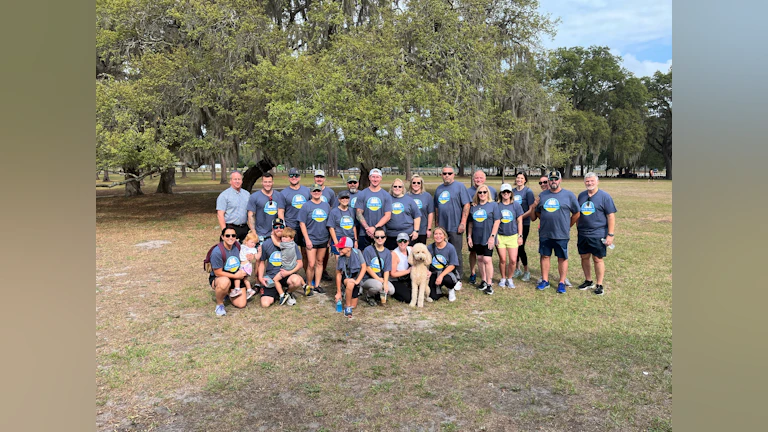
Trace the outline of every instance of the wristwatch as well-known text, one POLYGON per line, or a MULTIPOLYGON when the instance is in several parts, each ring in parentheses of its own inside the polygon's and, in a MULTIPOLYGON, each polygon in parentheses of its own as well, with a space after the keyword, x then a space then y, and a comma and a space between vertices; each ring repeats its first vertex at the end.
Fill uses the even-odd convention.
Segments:
POLYGON ((609 233, 606 235, 613 237, 614 237, 614 233, 609 233))

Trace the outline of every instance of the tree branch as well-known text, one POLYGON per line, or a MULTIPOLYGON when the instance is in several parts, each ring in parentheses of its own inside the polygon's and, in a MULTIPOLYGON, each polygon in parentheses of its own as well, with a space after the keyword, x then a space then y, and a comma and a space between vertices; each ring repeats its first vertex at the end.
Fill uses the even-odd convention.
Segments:
POLYGON ((153 170, 139 176, 129 173, 123 173, 113 172, 114 174, 118 174, 125 175, 126 177, 130 176, 131 178, 126 179, 121 182, 114 182, 108 185, 101 184, 97 184, 96 187, 111 188, 117 186, 126 184, 130 182, 139 182, 148 176, 160 172, 160 170, 153 170))

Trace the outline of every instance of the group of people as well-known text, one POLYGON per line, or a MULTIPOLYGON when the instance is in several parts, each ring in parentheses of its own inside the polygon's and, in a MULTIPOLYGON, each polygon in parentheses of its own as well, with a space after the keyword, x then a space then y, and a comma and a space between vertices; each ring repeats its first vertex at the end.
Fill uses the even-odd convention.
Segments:
POLYGON ((456 181, 454 167, 444 166, 441 173, 442 179, 433 196, 425 190, 423 177, 413 174, 408 187, 401 179, 395 179, 388 192, 381 187, 382 173, 378 168, 368 172, 369 187, 359 191, 357 176, 348 176, 347 188, 337 194, 326 185, 323 169, 314 171, 314 183, 309 187, 301 185, 301 173, 294 168, 288 170, 289 186, 278 192, 273 189, 273 175, 268 172, 261 177, 261 190, 250 193, 242 188, 242 175, 235 170, 230 176, 230 187, 219 195, 216 206, 221 235, 221 254, 211 253, 210 283, 216 294, 216 315, 225 315, 224 300, 228 297, 233 306, 243 308, 254 294, 261 293, 261 306, 268 307, 274 303, 292 305, 296 303, 294 292, 300 289, 305 296, 325 293, 321 281, 335 281, 337 301, 344 301, 344 315, 350 318, 359 298, 373 306, 386 302, 387 296, 410 304, 411 292, 409 257, 412 245, 434 239, 427 249, 432 256, 429 299, 433 301, 445 296, 451 303, 462 286, 463 264, 462 251, 465 241, 469 251, 470 268, 469 281, 486 294, 493 295, 493 250, 499 254, 500 287, 515 288, 513 278, 529 281, 531 276, 525 247, 532 221, 539 219, 539 251, 542 276, 535 287, 541 291, 549 287, 550 258, 553 251, 558 260, 557 293, 566 293, 570 228, 576 223, 578 235, 577 245, 585 278, 579 289, 593 289, 595 294, 602 295, 606 248, 613 243, 616 208, 610 195, 598 188, 599 180, 595 173, 586 173, 584 180, 586 190, 577 195, 561 187, 562 175, 556 170, 539 179, 541 191, 537 198, 527 185, 528 177, 524 172, 516 173, 514 186, 504 182, 498 192, 487 184, 483 171, 474 172, 470 188, 456 181), (337 255, 335 279, 326 271, 328 256, 337 255), (249 276, 259 283, 258 291, 250 286, 249 276), (304 268, 306 281, 297 272, 304 268), (592 280, 592 264, 596 275, 592 280))

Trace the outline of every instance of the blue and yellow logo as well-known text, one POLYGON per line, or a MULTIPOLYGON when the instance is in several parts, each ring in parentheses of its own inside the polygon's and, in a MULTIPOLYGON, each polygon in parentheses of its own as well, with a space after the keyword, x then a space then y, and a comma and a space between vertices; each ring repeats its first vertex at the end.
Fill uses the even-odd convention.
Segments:
POLYGON ((473 216, 473 220, 477 222, 483 222, 486 220, 488 216, 486 210, 482 208, 480 208, 480 209, 474 212, 472 216, 473 216))
POLYGON ((375 257, 373 258, 372 258, 370 262, 370 266, 374 273, 380 273, 382 267, 379 258, 375 257))
POLYGON ((299 194, 296 194, 292 199, 292 206, 297 209, 301 209, 304 204, 305 204, 307 200, 306 199, 303 195, 299 194))
POLYGON ((276 202, 274 201, 268 201, 265 205, 263 210, 265 211, 263 212, 269 215, 273 215, 277 214, 278 207, 276 202))
POLYGON ((404 204, 403 206, 402 202, 394 202, 392 208, 392 213, 396 215, 403 213, 404 209, 404 204))
POLYGON ((595 208, 594 203, 590 201, 585 201, 581 206, 581 213, 586 216, 593 214, 595 212, 595 208))
POLYGON ((357 197, 355 196, 353 196, 350 201, 350 206, 351 208, 355 208, 356 204, 357 197))
POLYGON ((352 217, 347 215, 343 215, 340 220, 340 225, 342 229, 348 230, 352 229, 354 226, 354 221, 352 217))
POLYGON ((328 198, 324 195, 321 196, 321 201, 327 203, 328 203, 328 198))
POLYGON ((444 268, 445 266, 441 263, 447 262, 447 260, 443 255, 439 254, 434 256, 432 262, 432 266, 439 270, 444 268))
POLYGON ((515 202, 522 205, 522 195, 513 195, 513 198, 515 202))
POLYGON ((279 251, 274 251, 270 256, 268 261, 272 266, 276 267, 280 267, 282 266, 282 262, 281 251, 277 250, 279 251))
POLYGON ((544 210, 551 213, 552 212, 558 211, 560 209, 560 205, 559 201, 555 198, 550 198, 545 201, 545 202, 543 206, 544 210))
POLYGON ((323 209, 317 208, 312 211, 311 218, 317 222, 324 222, 327 218, 327 214, 323 209))
POLYGON ((414 198, 414 200, 416 203, 419 209, 422 209, 423 207, 422 201, 419 199, 414 198))
POLYGON ((438 202, 441 204, 445 204, 449 202, 450 200, 450 192, 446 190, 441 193, 438 198, 438 202))
POLYGON ((223 270, 231 273, 234 273, 238 271, 241 263, 238 256, 230 256, 226 261, 224 265, 223 270))
POLYGON ((514 218, 514 213, 507 209, 502 209, 501 212, 501 222, 503 223, 507 223, 511 222, 514 218))
POLYGON ((366 206, 369 210, 373 211, 377 211, 382 208, 382 202, 380 198, 376 197, 372 197, 367 200, 366 206))

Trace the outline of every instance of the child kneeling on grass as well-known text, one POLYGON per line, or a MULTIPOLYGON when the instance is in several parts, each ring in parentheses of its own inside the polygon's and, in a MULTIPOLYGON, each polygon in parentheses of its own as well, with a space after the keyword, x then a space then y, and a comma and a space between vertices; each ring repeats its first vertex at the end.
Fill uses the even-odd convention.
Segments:
MULTIPOLYGON (((245 238, 242 246, 240 250, 239 258, 241 262, 241 268, 249 275, 243 279, 246 288, 247 300, 257 293, 252 289, 249 279, 253 272, 253 262, 260 260, 261 252, 259 245, 259 239, 256 233, 250 232, 245 238), (250 261, 246 257, 250 254, 254 254, 254 260, 250 261)), ((241 279, 236 279, 234 282, 234 288, 229 298, 235 298, 241 294, 241 279)))
POLYGON ((361 289, 361 282, 366 270, 366 265, 363 259, 361 252, 353 247, 354 243, 350 237, 342 237, 339 242, 335 246, 339 253, 337 261, 336 278, 336 284, 337 292, 335 298, 337 302, 342 299, 342 284, 345 289, 344 295, 345 301, 344 316, 350 319, 352 318, 352 309, 357 306, 358 299, 361 289))

